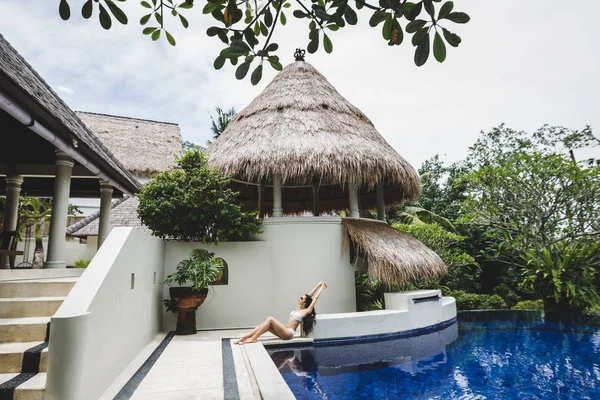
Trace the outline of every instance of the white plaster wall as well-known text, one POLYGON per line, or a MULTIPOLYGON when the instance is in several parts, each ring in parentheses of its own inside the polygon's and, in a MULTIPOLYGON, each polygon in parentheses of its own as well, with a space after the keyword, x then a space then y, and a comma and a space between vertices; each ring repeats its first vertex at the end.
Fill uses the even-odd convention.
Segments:
MULTIPOLYGON (((203 329, 249 327, 256 324, 267 316, 266 313, 270 312, 273 299, 271 288, 271 263, 269 255, 269 244, 264 242, 229 242, 216 245, 173 241, 166 242, 164 262, 165 268, 165 277, 174 272, 178 263, 183 260, 188 258, 192 248, 204 248, 214 253, 225 260, 229 269, 229 278, 228 285, 217 285, 212 287, 204 304, 199 307, 197 313, 197 329, 203 329)), ((175 314, 165 311, 163 329, 167 331, 174 330, 176 325, 175 314)), ((164 299, 169 298, 168 288, 165 284, 163 291, 164 299)))
MULTIPOLYGON (((286 324, 291 310, 296 309, 299 297, 308 292, 322 279, 330 285, 322 295, 316 308, 318 313, 334 313, 355 311, 355 270, 349 262, 349 251, 342 250, 342 230, 340 218, 319 217, 267 218, 262 225, 263 233, 251 242, 232 242, 210 245, 172 241, 167 242, 165 253, 165 276, 173 272, 180 261, 187 258, 193 248, 205 248, 227 261, 229 269, 229 285, 214 286, 206 301, 197 311, 197 329, 231 328, 255 326, 271 315, 286 324)), ((175 330, 175 314, 165 312, 164 330, 175 330)), ((168 299, 168 288, 164 287, 164 297, 168 299)))
MULTIPOLYGON (((66 240, 65 262, 67 266, 73 266, 75 261, 79 259, 92 259, 96 252, 97 244, 97 237, 93 236, 88 238, 87 243, 80 243, 79 238, 71 238, 66 240)), ((30 239, 28 259, 30 263, 33 261, 33 255, 35 247, 35 239, 34 237, 30 239)), ((48 236, 43 236, 42 241, 44 252, 44 259, 47 259, 48 241, 48 236)), ((24 251, 25 245, 25 241, 17 243, 17 250, 24 251)), ((15 256, 15 266, 23 261, 24 256, 15 256)))
POLYGON ((46 387, 46 395, 49 400, 78 400, 97 399, 139 352, 161 331, 162 299, 164 264, 164 241, 131 228, 114 228, 84 273, 78 281, 51 321, 48 373, 46 387))

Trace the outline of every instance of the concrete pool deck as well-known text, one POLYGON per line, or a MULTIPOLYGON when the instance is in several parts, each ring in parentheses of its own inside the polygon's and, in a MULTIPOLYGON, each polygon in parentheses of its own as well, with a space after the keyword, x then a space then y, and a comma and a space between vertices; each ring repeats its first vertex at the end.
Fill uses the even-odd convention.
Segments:
POLYGON ((168 400, 201 399, 250 400, 254 399, 279 400, 294 399, 293 395, 269 356, 263 345, 284 343, 299 345, 312 343, 312 339, 298 337, 289 341, 283 341, 269 334, 263 336, 258 343, 242 345, 234 345, 232 341, 251 330, 249 329, 201 331, 194 335, 180 336, 164 333, 158 336, 120 375, 100 399, 105 400, 114 399, 122 400, 161 399, 168 400))

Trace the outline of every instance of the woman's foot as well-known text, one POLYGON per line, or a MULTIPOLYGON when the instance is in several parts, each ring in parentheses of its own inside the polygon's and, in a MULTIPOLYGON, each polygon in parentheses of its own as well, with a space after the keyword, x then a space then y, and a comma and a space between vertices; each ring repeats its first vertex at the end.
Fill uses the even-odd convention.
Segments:
POLYGON ((246 344, 256 343, 257 341, 257 339, 253 338, 249 338, 245 340, 244 339, 243 343, 246 344))
POLYGON ((241 344, 244 340, 244 338, 241 338, 233 342, 236 346, 237 345, 241 344))

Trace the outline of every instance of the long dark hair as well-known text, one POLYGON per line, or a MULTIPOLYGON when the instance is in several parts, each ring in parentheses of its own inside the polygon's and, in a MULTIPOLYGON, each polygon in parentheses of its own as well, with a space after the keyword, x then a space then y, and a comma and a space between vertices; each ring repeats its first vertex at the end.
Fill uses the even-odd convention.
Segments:
MULTIPOLYGON (((304 335, 308 335, 311 332, 313 328, 316 323, 315 316, 316 318, 316 310, 313 308, 310 314, 303 318, 302 323, 303 321, 303 326, 302 324, 304 335)), ((305 294, 305 307, 308 308, 311 304, 313 300, 311 296, 307 294, 305 294)))

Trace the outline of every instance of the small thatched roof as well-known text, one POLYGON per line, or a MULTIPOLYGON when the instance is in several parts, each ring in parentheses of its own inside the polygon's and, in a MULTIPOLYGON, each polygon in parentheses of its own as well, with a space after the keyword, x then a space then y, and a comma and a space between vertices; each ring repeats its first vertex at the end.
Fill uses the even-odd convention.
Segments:
MULTIPOLYGON (((391 203, 406 199, 417 199, 420 193, 420 179, 414 168, 390 146, 364 114, 340 95, 332 85, 309 63, 298 61, 283 69, 256 99, 235 116, 221 135, 208 147, 209 163, 223 172, 234 176, 241 181, 255 184, 261 180, 269 184, 275 174, 281 175, 285 185, 305 191, 308 196, 301 194, 299 199, 287 189, 283 192, 284 211, 297 211, 298 207, 286 207, 286 203, 304 202, 303 197, 312 197, 310 185, 316 181, 324 188, 330 186, 325 197, 347 200, 346 182, 353 181, 361 185, 361 196, 372 192, 376 183, 384 183, 386 202, 391 203)), ((363 206, 373 205, 375 196, 360 198, 363 206)), ((250 201, 248 188, 241 188, 241 199, 250 201)))
POLYGON ((128 170, 138 175, 149 176, 174 167, 176 163, 176 158, 182 155, 182 143, 180 129, 177 124, 126 117, 77 111, 77 115, 118 159, 125 165, 128 170))
POLYGON ((343 218, 342 223, 343 229, 357 250, 365 254, 368 264, 368 271, 370 279, 378 279, 388 285, 402 285, 410 280, 423 279, 444 276, 447 272, 447 267, 442 259, 437 254, 415 238, 407 234, 400 232, 384 222, 376 220, 365 219, 343 218))
MULTIPOLYGON (((117 227, 132 227, 152 235, 152 233, 140 220, 137 213, 137 209, 139 202, 137 197, 126 197, 113 201, 111 205, 110 222, 110 229, 117 227)), ((66 233, 71 236, 78 237, 97 236, 99 231, 99 219, 100 211, 97 211, 84 219, 68 227, 66 233)))

